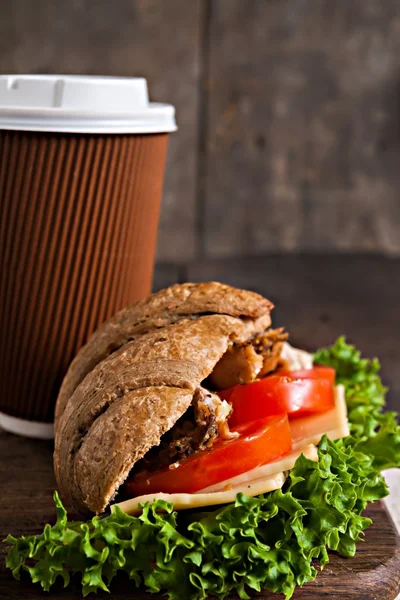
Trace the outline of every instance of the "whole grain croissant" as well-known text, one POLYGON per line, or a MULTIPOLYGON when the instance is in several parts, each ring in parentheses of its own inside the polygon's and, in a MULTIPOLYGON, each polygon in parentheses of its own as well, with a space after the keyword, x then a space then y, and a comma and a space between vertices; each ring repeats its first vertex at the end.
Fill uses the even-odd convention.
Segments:
POLYGON ((196 395, 204 391, 202 384, 208 377, 219 376, 222 388, 226 379, 226 369, 216 367, 230 367, 233 347, 237 348, 236 359, 246 367, 231 370, 233 375, 256 369, 248 378, 252 379, 265 363, 249 343, 270 326, 271 302, 257 294, 214 282, 176 285, 152 295, 147 299, 121 311, 98 329, 72 362, 61 388, 56 407, 54 468, 61 496, 82 512, 90 511, 100 513, 105 510, 134 466, 151 448, 160 444, 160 439, 188 409, 196 395), (255 360, 248 360, 252 351, 255 360))

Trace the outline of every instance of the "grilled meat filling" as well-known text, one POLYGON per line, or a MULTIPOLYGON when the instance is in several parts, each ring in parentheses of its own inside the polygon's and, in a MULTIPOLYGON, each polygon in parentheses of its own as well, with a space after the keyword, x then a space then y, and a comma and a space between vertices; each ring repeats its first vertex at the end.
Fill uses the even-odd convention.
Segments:
POLYGON ((132 473, 144 470, 151 471, 167 466, 184 458, 197 451, 211 447, 217 438, 227 438, 232 437, 227 422, 231 409, 228 403, 222 400, 215 394, 203 388, 198 388, 194 395, 192 404, 186 412, 169 431, 162 436, 160 445, 151 449, 135 466, 132 473))
MULTIPOLYGON (((131 476, 140 471, 153 471, 173 464, 197 451, 204 450, 211 447, 217 438, 227 439, 237 435, 229 431, 228 420, 231 410, 231 406, 205 387, 199 387, 194 394, 192 404, 186 412, 169 431, 162 436, 160 445, 151 449, 134 467, 131 476)), ((279 364, 283 344, 289 335, 282 328, 267 330, 247 342, 239 344, 234 343, 222 357, 205 383, 209 387, 216 390, 228 388, 237 384, 248 383, 266 375, 276 369, 279 364)))
POLYGON ((238 384, 245 384, 262 377, 275 370, 278 366, 283 343, 289 337, 282 327, 277 329, 270 329, 256 336, 247 342, 239 344, 234 343, 223 356, 217 364, 209 378, 210 383, 213 388, 217 390, 226 389, 238 384))

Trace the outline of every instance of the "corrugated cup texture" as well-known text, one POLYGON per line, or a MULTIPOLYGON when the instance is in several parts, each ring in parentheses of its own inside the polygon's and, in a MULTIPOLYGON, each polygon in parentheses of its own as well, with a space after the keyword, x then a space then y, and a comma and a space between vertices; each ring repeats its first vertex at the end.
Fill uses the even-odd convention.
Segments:
POLYGON ((46 422, 52 422, 55 399, 62 379, 73 356, 98 325, 121 308, 147 295, 151 286, 168 134, 142 135, 104 135, 40 133, 0 131, 0 411, 24 419, 46 422))

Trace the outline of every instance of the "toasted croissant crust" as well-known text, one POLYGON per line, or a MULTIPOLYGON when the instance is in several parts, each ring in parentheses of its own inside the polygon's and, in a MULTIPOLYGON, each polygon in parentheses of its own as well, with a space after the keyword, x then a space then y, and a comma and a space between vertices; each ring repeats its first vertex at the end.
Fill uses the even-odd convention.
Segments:
POLYGON ((268 314, 273 307, 271 302, 255 293, 238 289, 216 282, 177 284, 159 292, 142 301, 122 310, 100 327, 92 336, 73 361, 63 382, 56 405, 56 423, 63 412, 68 400, 84 377, 103 359, 126 343, 144 334, 177 322, 186 318, 196 318, 205 313, 225 314, 231 316, 256 318, 268 314))
POLYGON ((214 282, 210 283, 174 285, 120 312, 97 331, 73 361, 64 381, 58 398, 54 463, 56 477, 60 491, 80 511, 103 512, 135 463, 152 447, 159 444, 161 436, 173 426, 191 404, 193 395, 232 343, 246 341, 270 325, 271 303, 259 295, 214 282))

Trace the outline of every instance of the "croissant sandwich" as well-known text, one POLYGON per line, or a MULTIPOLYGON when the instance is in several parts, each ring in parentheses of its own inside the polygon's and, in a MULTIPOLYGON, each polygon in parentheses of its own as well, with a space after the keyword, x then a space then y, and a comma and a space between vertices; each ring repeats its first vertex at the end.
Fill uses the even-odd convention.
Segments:
POLYGON ((287 335, 282 328, 272 330, 270 313, 274 304, 255 293, 211 282, 207 283, 175 285, 121 311, 97 330, 73 361, 62 385, 56 408, 54 468, 58 486, 63 498, 80 511, 102 513, 116 498, 128 512, 140 511, 140 503, 153 498, 165 498, 179 508, 225 503, 234 500, 239 491, 254 495, 282 487, 288 471, 302 452, 315 461, 317 454, 314 444, 328 431, 334 439, 348 434, 344 401, 327 379, 321 379, 318 391, 310 379, 304 383, 320 398, 318 408, 296 411, 297 421, 290 426, 287 406, 276 406, 291 394, 289 377, 279 375, 292 368, 312 367, 311 355, 290 348, 286 341, 287 335), (273 385, 283 388, 275 394, 273 385))
POLYGON ((388 492, 381 470, 400 466, 400 428, 393 413, 383 413, 386 391, 379 377, 379 361, 366 359, 341 336, 332 346, 309 353, 289 345, 284 329, 271 327, 271 302, 257 294, 214 283, 174 285, 118 313, 95 332, 73 361, 60 390, 56 409, 54 467, 60 496, 54 493, 58 521, 38 535, 15 537, 9 534, 7 565, 18 580, 24 570, 47 591, 60 577, 66 585, 80 573, 83 594, 110 590, 114 577, 124 573, 135 586, 166 594, 171 600, 203 600, 208 597, 223 599, 235 593, 242 599, 263 589, 282 594, 289 600, 297 587, 313 580, 329 559, 330 549, 350 558, 371 520, 362 515, 368 503, 384 497, 388 492), (69 521, 62 500, 82 513, 98 513, 88 521, 69 521))

